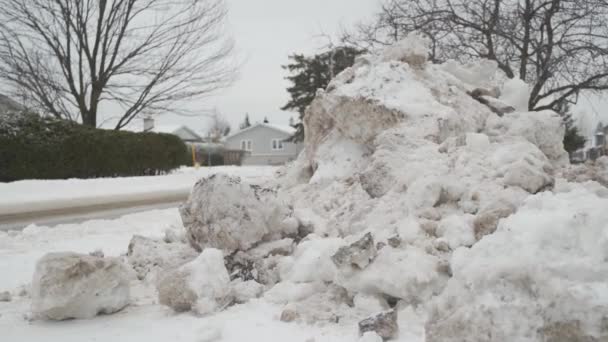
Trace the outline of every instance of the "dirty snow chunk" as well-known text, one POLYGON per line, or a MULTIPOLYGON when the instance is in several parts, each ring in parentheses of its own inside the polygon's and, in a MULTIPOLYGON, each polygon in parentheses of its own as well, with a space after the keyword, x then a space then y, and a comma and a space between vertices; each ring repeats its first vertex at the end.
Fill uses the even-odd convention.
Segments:
POLYGON ((279 240, 263 243, 253 248, 246 253, 252 258, 260 259, 275 255, 280 255, 284 256, 291 255, 293 252, 295 247, 294 240, 289 238, 279 240))
POLYGON ((332 260, 337 267, 354 267, 359 269, 363 269, 373 261, 377 254, 376 248, 372 234, 368 232, 362 238, 348 246, 341 247, 332 257, 332 260))
POLYGON ((453 250, 462 246, 470 246, 476 243, 473 226, 473 215, 467 214, 463 215, 451 215, 441 220, 437 229, 438 236, 445 238, 449 246, 453 250))
POLYGON ((608 156, 603 156, 592 162, 588 162, 584 164, 571 165, 561 170, 563 177, 569 181, 574 182, 580 182, 595 181, 608 188, 608 156))
POLYGON ((237 250, 244 251, 263 241, 277 240, 288 234, 296 235, 297 231, 287 231, 291 226, 285 224, 287 218, 291 216, 291 212, 287 206, 278 199, 275 192, 271 190, 242 182, 240 178, 221 174, 217 174, 201 180, 195 186, 187 202, 180 207, 180 212, 187 234, 189 242, 196 250, 201 251, 207 247, 220 249, 229 254, 237 250))
POLYGON ((389 340, 397 337, 399 332, 398 319, 398 314, 396 310, 390 310, 378 314, 363 320, 359 322, 359 331, 361 336, 367 332, 374 332, 384 340, 389 340))
POLYGON ((605 260, 608 256, 608 210, 608 199, 599 197, 582 185, 573 184, 569 191, 556 194, 545 192, 528 198, 523 206, 514 214, 502 220, 496 232, 483 238, 470 249, 458 249, 452 257, 453 276, 442 294, 438 297, 426 326, 427 342, 488 341, 487 336, 492 336, 492 341, 608 341, 608 329, 605 324, 608 313, 608 284, 608 265, 605 260))
POLYGON ((493 97, 489 96, 480 96, 475 98, 477 101, 487 106, 489 109, 500 117, 504 116, 503 115, 515 112, 515 108, 493 97))
POLYGON ((143 280, 151 273, 155 274, 159 271, 176 268, 196 258, 198 254, 190 245, 179 242, 173 243, 167 243, 162 240, 157 240, 137 235, 134 235, 128 246, 127 259, 137 274, 138 279, 143 280))
POLYGON ((293 257, 287 258, 280 264, 281 278, 295 282, 333 281, 336 273, 336 267, 332 261, 331 257, 344 243, 342 239, 336 238, 331 238, 323 239, 315 236, 311 236, 308 240, 301 242, 297 247, 293 257))
POLYGON ((489 205, 481 210, 475 217, 473 222, 473 226, 476 240, 479 240, 485 236, 494 233, 498 225, 499 220, 507 217, 516 211, 516 207, 511 203, 505 200, 500 200, 500 199, 493 202, 489 205))
POLYGON ((257 298, 261 296, 264 290, 264 286, 261 284, 253 280, 243 281, 239 279, 231 282, 232 293, 234 300, 238 303, 244 303, 252 299, 257 298))
POLYGON ((129 304, 130 292, 129 285, 130 273, 127 267, 117 258, 104 258, 67 252, 65 253, 49 253, 42 257, 37 263, 31 287, 32 305, 32 315, 37 318, 56 320, 92 318, 98 314, 112 314, 122 309, 129 304))
POLYGON ((431 296, 440 292, 447 279, 438 273, 438 258, 428 254, 416 247, 410 246, 405 250, 391 248, 387 246, 380 250, 373 262, 364 269, 359 271, 341 269, 335 282, 351 292, 360 292, 370 294, 381 294, 403 299, 409 302, 417 302, 428 300, 431 296), (398 272, 394 270, 405 270, 398 272))
POLYGON ((3 291, 5 292, 0 292, 0 302, 10 302, 12 299, 11 293, 8 291, 3 291))
POLYGON ((165 271, 157 287, 160 303, 168 306, 178 312, 193 310, 199 314, 207 314, 215 311, 221 308, 229 302, 230 292, 230 281, 228 273, 224 265, 224 260, 222 252, 216 249, 207 248, 194 260, 174 270, 165 271))
POLYGON ((291 322, 295 321, 298 317, 297 307, 295 304, 291 303, 285 307, 281 313, 280 318, 281 322, 291 322))

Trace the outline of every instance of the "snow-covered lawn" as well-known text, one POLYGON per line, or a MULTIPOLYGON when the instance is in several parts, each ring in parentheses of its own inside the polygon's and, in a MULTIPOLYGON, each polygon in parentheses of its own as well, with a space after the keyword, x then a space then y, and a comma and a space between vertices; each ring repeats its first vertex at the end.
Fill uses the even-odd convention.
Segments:
POLYGON ((21 233, 0 233, 0 291, 10 291, 14 300, 8 303, 0 302, 0 341, 5 342, 32 342, 36 341, 59 342, 110 341, 117 342, 216 341, 313 341, 357 341, 357 331, 353 325, 343 325, 308 326, 295 323, 284 323, 279 320, 282 307, 260 299, 241 305, 234 306, 214 316, 198 317, 190 313, 174 314, 171 309, 159 305, 153 288, 146 288, 134 280, 132 290, 133 304, 117 314, 97 317, 91 320, 75 320, 59 322, 29 321, 30 298, 18 295, 31 281, 36 261, 47 252, 70 251, 85 253, 100 249, 108 256, 119 256, 125 253, 131 237, 136 234, 161 238, 165 229, 182 225, 177 209, 166 209, 128 215, 118 219, 89 221, 81 224, 62 225, 52 228, 30 226, 21 233))
POLYGON ((37 211, 51 210, 75 206, 89 206, 119 201, 138 201, 166 197, 187 196, 195 182, 201 178, 216 173, 226 173, 240 176, 245 179, 255 181, 262 177, 271 177, 277 167, 249 167, 225 166, 227 167, 198 168, 184 168, 176 171, 171 174, 162 176, 87 179, 49 180, 28 180, 9 183, 0 183, 0 215, 37 211))

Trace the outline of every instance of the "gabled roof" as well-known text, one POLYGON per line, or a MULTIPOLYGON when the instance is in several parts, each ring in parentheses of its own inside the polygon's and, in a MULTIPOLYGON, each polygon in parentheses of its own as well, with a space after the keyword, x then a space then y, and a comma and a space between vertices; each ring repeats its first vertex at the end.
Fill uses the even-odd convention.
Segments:
POLYGON ((194 138, 192 139, 187 139, 190 140, 194 140, 203 141, 203 138, 198 134, 194 131, 186 126, 182 125, 163 125, 159 126, 155 126, 151 131, 151 132, 177 135, 180 130, 186 132, 194 138))
POLYGON ((249 127, 238 131, 232 134, 225 137, 224 140, 226 140, 239 135, 245 132, 261 127, 269 128, 286 134, 291 135, 295 134, 296 130, 296 129, 290 126, 286 125, 280 125, 265 123, 259 123, 253 125, 249 127))

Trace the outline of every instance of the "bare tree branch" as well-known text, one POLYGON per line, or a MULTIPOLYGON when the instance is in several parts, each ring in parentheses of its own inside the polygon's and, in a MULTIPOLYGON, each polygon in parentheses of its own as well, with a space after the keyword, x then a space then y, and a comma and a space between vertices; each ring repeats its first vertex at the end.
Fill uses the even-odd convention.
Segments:
POLYGON ((0 78, 11 87, 12 91, 28 98, 32 107, 47 114, 96 127, 101 104, 105 101, 117 102, 123 109, 115 129, 121 129, 140 114, 152 115, 177 108, 189 101, 199 99, 227 85, 233 80, 236 67, 230 61, 232 42, 223 36, 223 23, 227 12, 222 0, 0 0, 0 78))

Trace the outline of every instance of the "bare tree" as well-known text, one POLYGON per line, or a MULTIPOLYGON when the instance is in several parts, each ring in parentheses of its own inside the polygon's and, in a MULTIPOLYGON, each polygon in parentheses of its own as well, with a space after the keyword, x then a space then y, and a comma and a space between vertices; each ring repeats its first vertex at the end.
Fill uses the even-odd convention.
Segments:
POLYGON ((352 31, 342 35, 345 41, 369 48, 392 43, 414 30, 422 32, 432 39, 432 59, 436 61, 451 59, 466 61, 475 56, 496 61, 499 67, 510 78, 518 77, 532 85, 529 110, 558 109, 565 103, 575 103, 581 91, 598 91, 608 89, 608 1, 604 0, 389 0, 384 2, 381 11, 371 23, 361 24, 352 31))
POLYGON ((230 124, 222 114, 218 110, 214 109, 214 113, 211 116, 211 123, 208 129, 207 134, 212 142, 220 142, 221 138, 230 134, 231 128, 230 124))
POLYGON ((119 130, 140 114, 153 115, 170 109, 174 111, 190 100, 198 99, 228 84, 232 80, 235 68, 229 61, 233 43, 222 35, 222 27, 226 12, 223 0, 0 0, 0 80, 11 88, 12 92, 25 96, 29 105, 46 114, 96 127, 102 101, 119 103, 122 109, 115 128, 119 130))

